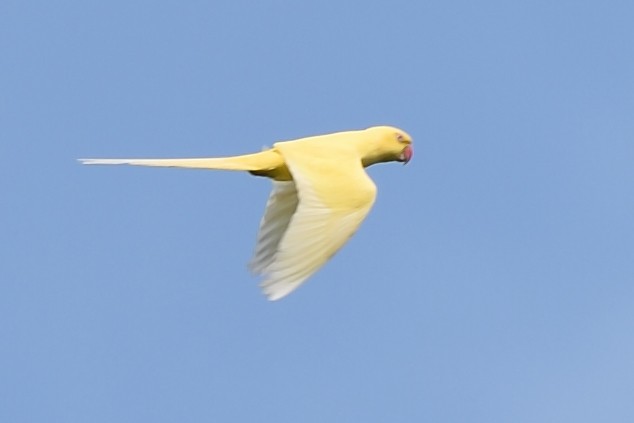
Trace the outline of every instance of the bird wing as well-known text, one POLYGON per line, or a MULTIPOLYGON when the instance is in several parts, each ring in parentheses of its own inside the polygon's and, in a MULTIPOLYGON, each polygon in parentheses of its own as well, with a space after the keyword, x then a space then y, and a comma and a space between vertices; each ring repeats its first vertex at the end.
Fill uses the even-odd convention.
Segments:
POLYGON ((271 194, 274 199, 265 214, 261 237, 256 248, 255 271, 265 277, 261 285, 264 292, 270 300, 280 299, 294 290, 332 257, 356 231, 370 210, 376 196, 376 187, 364 170, 359 156, 355 151, 333 148, 314 148, 309 144, 279 143, 275 146, 281 153, 293 177, 298 203, 292 216, 288 216, 293 201, 289 186, 282 189, 288 191, 271 194), (265 236, 267 228, 271 228, 271 235, 265 236), (257 251, 264 251, 258 260, 257 251), (278 216, 276 220, 268 217, 278 216), (281 232, 286 225, 286 231, 281 232))
POLYGON ((256 274, 261 274, 274 260, 275 253, 282 238, 288 227, 292 217, 296 210, 299 201, 295 184, 292 180, 283 182, 273 181, 273 188, 266 205, 265 212, 260 224, 255 251, 252 259, 249 264, 251 271, 256 274))

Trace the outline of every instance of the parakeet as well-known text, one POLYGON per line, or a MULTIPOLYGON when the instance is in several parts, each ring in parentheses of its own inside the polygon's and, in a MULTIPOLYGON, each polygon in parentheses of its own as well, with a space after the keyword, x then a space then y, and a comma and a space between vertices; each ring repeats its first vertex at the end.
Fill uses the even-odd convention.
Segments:
POLYGON ((406 163, 413 157, 412 139, 405 131, 389 126, 376 126, 364 130, 348 131, 274 143, 273 147, 257 153, 230 157, 213 158, 161 159, 79 159, 84 164, 114 165, 119 164, 134 165, 247 171, 254 175, 272 178, 273 186, 260 225, 254 254, 249 266, 254 273, 262 277, 261 287, 269 300, 279 300, 296 289, 331 258, 357 230, 376 200, 376 186, 363 168, 377 163, 394 161, 406 163))

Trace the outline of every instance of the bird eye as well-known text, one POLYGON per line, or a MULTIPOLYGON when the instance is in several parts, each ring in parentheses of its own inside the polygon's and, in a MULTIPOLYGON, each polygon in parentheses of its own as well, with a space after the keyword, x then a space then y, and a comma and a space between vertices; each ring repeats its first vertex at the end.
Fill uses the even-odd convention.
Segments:
POLYGON ((404 141, 404 136, 402 134, 398 133, 396 135, 397 141, 402 142, 404 141))

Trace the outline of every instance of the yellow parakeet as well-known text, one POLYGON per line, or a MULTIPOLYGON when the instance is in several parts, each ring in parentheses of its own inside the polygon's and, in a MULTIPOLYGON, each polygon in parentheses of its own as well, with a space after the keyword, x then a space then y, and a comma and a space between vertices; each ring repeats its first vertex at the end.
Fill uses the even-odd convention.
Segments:
POLYGON ((363 168, 376 163, 394 161, 407 163, 413 155, 411 136, 400 129, 388 126, 378 126, 363 130, 342 132, 275 143, 272 148, 257 153, 231 157, 214 158, 166 159, 79 159, 84 164, 115 164, 247 171, 254 175, 267 177, 273 179, 273 186, 260 226, 254 255, 250 263, 251 270, 264 278, 261 287, 269 300, 278 300, 294 290, 329 260, 356 231, 375 201, 376 187, 363 168))

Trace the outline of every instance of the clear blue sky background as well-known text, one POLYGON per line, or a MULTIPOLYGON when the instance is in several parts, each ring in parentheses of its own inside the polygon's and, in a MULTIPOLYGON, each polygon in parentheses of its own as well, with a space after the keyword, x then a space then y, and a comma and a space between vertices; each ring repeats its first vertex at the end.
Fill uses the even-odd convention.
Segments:
POLYGON ((0 421, 5 422, 563 422, 634 422, 634 5, 627 1, 262 1, 3 1, 0 7, 0 214, 0 421), (415 139, 415 158, 408 166, 382 165, 369 169, 380 190, 377 204, 357 235, 327 266, 291 296, 275 304, 265 300, 246 268, 270 182, 244 174, 168 169, 79 166, 76 157, 153 157, 226 155, 253 152, 275 141, 389 123, 406 129, 415 139))

